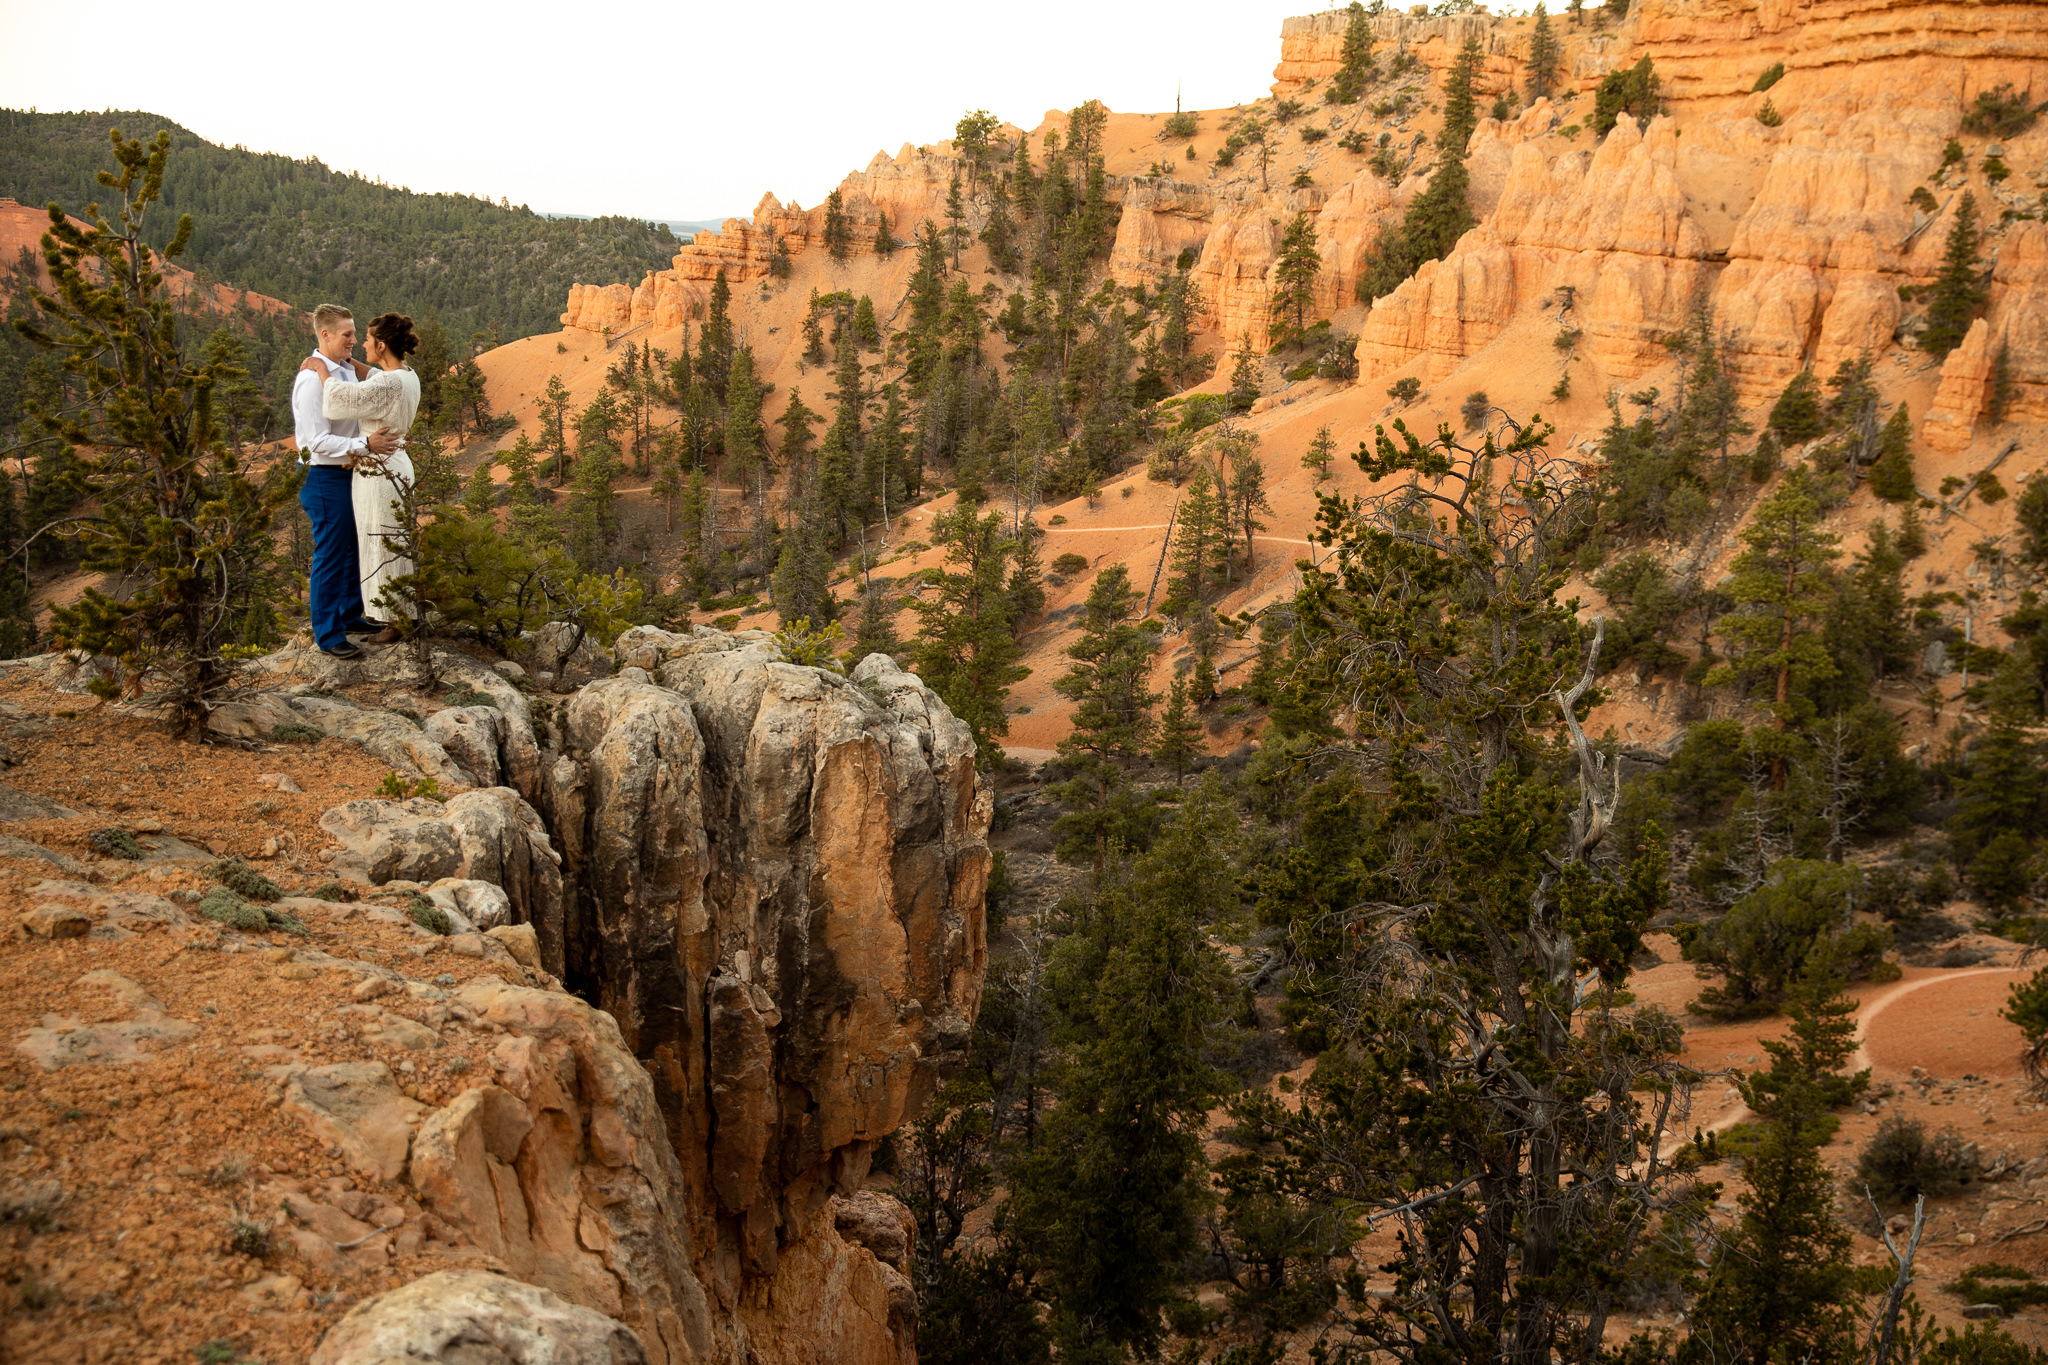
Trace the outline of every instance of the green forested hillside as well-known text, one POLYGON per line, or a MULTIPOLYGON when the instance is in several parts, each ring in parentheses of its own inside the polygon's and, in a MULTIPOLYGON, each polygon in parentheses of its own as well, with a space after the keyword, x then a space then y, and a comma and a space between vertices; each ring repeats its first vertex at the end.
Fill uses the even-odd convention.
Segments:
POLYGON ((308 308, 321 301, 341 302, 363 317, 390 309, 438 319, 456 337, 479 331, 507 340, 554 328, 572 282, 637 282, 646 270, 667 267, 678 243, 669 227, 616 216, 589 220, 547 219, 531 211, 464 195, 421 193, 334 171, 320 162, 214 145, 159 115, 131 111, 49 114, 0 109, 0 194, 36 206, 55 200, 74 213, 101 195, 94 174, 108 165, 107 130, 145 139, 164 128, 174 139, 160 217, 150 236, 162 246, 182 213, 192 214, 196 231, 181 263, 192 270, 308 308))

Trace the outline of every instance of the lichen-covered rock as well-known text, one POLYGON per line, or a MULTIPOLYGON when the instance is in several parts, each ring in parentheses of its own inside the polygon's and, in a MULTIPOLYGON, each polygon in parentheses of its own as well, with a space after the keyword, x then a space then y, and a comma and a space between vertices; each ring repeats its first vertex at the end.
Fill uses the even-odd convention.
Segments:
POLYGON ((367 1300, 355 1307, 329 1331, 311 1357, 312 1365, 564 1365, 646 1365, 650 1357, 627 1325, 540 1287, 481 1270, 441 1271, 367 1300))
MULTIPOLYGON (((376 886, 394 880, 434 883, 447 879, 484 881, 502 889, 514 921, 542 923, 559 920, 561 889, 560 862, 539 814, 513 789, 501 787, 463 793, 441 803, 417 797, 403 802, 372 798, 346 802, 323 813, 320 824, 340 846, 324 855, 337 874, 376 886)), ((458 896, 458 910, 470 919, 458 896)))

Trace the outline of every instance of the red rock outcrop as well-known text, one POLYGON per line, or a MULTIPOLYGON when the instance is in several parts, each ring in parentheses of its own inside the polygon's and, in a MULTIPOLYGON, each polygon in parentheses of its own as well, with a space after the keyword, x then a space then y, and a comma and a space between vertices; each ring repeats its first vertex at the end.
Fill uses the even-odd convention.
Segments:
MULTIPOLYGON (((1517 55, 1509 32, 1498 18, 1483 14, 1450 15, 1432 18, 1385 12, 1370 19, 1376 50, 1383 59, 1388 50, 1406 50, 1436 73, 1448 71, 1468 37, 1477 36, 1487 56, 1479 87, 1488 94, 1504 90, 1519 79, 1521 57, 1526 57, 1526 40, 1519 45, 1525 50, 1517 55)), ((1336 8, 1318 14, 1286 18, 1282 23, 1280 60, 1274 70, 1271 91, 1276 95, 1292 95, 1310 83, 1324 80, 1340 71, 1342 43, 1350 19, 1346 9, 1336 8)))
POLYGON ((1921 427, 1920 438, 1930 450, 1943 455, 1956 452, 1968 447, 1975 422, 1983 409, 1991 375, 1994 346, 1990 324, 1982 317, 1974 322, 1963 340, 1943 361, 1938 389, 1921 427))

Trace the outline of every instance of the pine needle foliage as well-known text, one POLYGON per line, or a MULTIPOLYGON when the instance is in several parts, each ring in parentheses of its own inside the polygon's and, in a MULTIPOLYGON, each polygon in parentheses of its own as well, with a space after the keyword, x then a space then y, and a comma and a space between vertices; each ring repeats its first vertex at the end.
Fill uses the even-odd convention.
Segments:
POLYGON ((74 413, 39 412, 75 449, 77 484, 97 509, 63 528, 83 545, 83 565, 130 589, 123 598, 92 587, 77 603, 53 609, 57 643, 119 658, 133 690, 152 680, 180 732, 202 724, 213 696, 230 681, 234 646, 266 643, 275 635, 274 608, 285 588, 269 535, 278 513, 297 487, 289 466, 278 466, 259 482, 239 461, 215 417, 216 363, 193 366, 182 354, 161 265, 182 256, 193 229, 186 215, 159 257, 144 240, 151 207, 160 200, 172 140, 163 132, 147 144, 110 133, 115 171, 101 171, 98 183, 120 196, 110 215, 92 203, 79 227, 54 203, 42 248, 54 292, 35 296, 46 325, 16 324, 29 341, 57 353, 85 400, 74 413))

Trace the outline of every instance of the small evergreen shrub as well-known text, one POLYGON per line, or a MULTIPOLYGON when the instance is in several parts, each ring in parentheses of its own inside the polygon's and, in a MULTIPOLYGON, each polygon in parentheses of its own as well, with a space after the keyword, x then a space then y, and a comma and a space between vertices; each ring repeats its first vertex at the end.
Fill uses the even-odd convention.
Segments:
POLYGON ((1784 116, 1776 107, 1773 101, 1767 97, 1756 112, 1755 116, 1758 122, 1767 127, 1780 127, 1784 121, 1784 116))
POLYGON ((1088 559, 1076 553, 1066 552, 1056 557, 1051 563, 1051 570, 1069 576, 1084 571, 1088 566, 1088 559))
POLYGON ((414 892, 409 895, 407 911, 414 923, 436 935, 447 936, 453 932, 453 923, 446 912, 421 893, 414 892))
POLYGON ((245 900, 264 902, 273 902, 281 899, 284 893, 280 887, 265 875, 250 867, 239 858, 221 858, 206 868, 204 874, 219 882, 245 900))
POLYGON ((1962 120, 1962 132, 2002 139, 2018 137, 2033 126, 2041 112, 2048 109, 2048 100, 2039 105, 2030 104, 2027 93, 2015 93, 2009 83, 2003 83, 1991 90, 1979 92, 1972 107, 1962 120))
POLYGON ((110 827, 94 831, 88 837, 88 845, 104 857, 138 861, 144 859, 147 853, 127 830, 116 827, 110 827))
POLYGON ((1895 1115, 1883 1121, 1856 1163, 1855 1189, 1867 1184, 1873 1197, 1883 1204, 1906 1203, 1923 1194, 1937 1198, 1960 1187, 1966 1174, 1960 1137, 1949 1131, 1930 1138, 1921 1123, 1895 1115))
POLYGON ((1958 1295, 1967 1304, 1987 1303, 1996 1305, 2009 1316, 2023 1308, 2048 1303, 2048 1284, 2038 1282, 2032 1273, 2019 1267, 1997 1262, 1987 1262, 1965 1269, 1956 1280, 1944 1286, 1945 1291, 1958 1295))
POLYGON ((311 898, 318 899, 334 903, 351 903, 358 899, 357 892, 340 882, 330 880, 311 889, 307 894, 311 898))
POLYGON ((1199 125, 1197 115, 1192 112, 1177 112, 1166 120, 1162 129, 1164 136, 1175 139, 1189 139, 1196 135, 1199 125))
POLYGON ((1422 386, 1419 378, 1411 376, 1400 379, 1387 390, 1388 396, 1400 403, 1411 403, 1419 396, 1422 386))
POLYGON ((1786 70, 1783 61, 1778 61, 1761 73, 1752 87, 1752 93, 1762 93, 1769 90, 1785 76, 1786 70))
POLYGON ((287 723, 273 727, 269 737, 273 742, 304 744, 316 743, 325 737, 324 733, 316 728, 302 723, 287 723))

